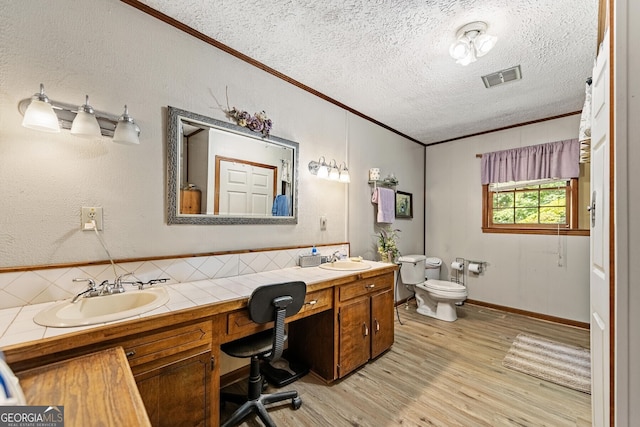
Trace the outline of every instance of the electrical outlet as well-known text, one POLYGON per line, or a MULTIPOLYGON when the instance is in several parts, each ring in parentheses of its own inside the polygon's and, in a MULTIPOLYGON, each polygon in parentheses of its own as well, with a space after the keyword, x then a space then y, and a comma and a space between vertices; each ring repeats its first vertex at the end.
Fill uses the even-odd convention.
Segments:
POLYGON ((91 231, 95 228, 93 228, 92 220, 95 221, 96 226, 97 230, 103 230, 103 207, 81 207, 81 229, 84 231, 91 231))
POLYGON ((327 219, 324 215, 320 217, 320 227, 321 231, 325 231, 327 227, 327 219))

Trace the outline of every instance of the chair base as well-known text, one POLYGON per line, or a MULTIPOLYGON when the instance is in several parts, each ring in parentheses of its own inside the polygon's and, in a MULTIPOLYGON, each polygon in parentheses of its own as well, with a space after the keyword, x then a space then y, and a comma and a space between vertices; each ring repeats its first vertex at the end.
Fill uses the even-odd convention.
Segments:
POLYGON ((267 427, 275 427, 274 423, 271 419, 266 410, 265 405, 289 399, 292 399, 292 409, 299 409, 302 403, 297 391, 285 391, 269 394, 262 394, 264 383, 263 377, 260 373, 260 360, 258 355, 252 355, 250 365, 250 374, 248 384, 248 390, 246 395, 241 395, 226 393, 221 393, 221 400, 233 402, 242 405, 233 414, 230 419, 223 423, 221 427, 229 427, 237 425, 250 414, 256 413, 267 427))
POLYGON ((229 419, 222 424, 222 427, 229 427, 237 425, 248 416, 255 413, 267 427, 277 427, 267 412, 265 405, 290 399, 292 400, 292 409, 299 409, 302 403, 297 391, 284 391, 271 394, 262 394, 257 399, 246 401, 246 396, 234 395, 223 393, 222 400, 237 402, 239 401, 244 402, 233 414, 229 419))

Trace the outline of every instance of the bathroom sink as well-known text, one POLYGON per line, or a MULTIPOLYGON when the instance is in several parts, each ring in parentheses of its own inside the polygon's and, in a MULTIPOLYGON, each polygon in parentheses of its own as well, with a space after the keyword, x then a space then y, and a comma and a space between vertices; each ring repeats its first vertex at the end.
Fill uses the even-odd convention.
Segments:
POLYGON ((353 261, 347 260, 345 261, 337 261, 329 263, 321 264, 320 267, 321 268, 329 270, 352 271, 366 270, 371 268, 371 265, 361 261, 353 261))
POLYGON ((69 300, 62 301, 38 313, 34 318, 34 322, 43 326, 58 327, 71 327, 95 324, 118 320, 134 316, 150 311, 167 303, 170 298, 165 288, 160 287, 141 290, 134 290, 118 294, 92 297, 88 298, 80 298, 77 302, 73 303, 69 300))

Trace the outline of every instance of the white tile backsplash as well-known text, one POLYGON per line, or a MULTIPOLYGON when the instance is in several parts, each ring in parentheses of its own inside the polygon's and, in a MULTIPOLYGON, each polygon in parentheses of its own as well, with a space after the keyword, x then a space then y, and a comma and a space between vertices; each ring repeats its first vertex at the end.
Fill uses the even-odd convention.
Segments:
MULTIPOLYGON (((310 253, 310 248, 260 251, 236 254, 213 255, 117 263, 115 268, 118 275, 126 273, 134 273, 130 280, 148 281, 152 279, 169 278, 168 284, 198 281, 208 279, 231 278, 222 285, 231 294, 251 292, 251 289, 239 289, 239 283, 232 281, 233 277, 282 269, 296 266, 299 255, 310 253)), ((73 278, 93 278, 98 284, 105 280, 114 281, 114 268, 109 264, 92 265, 78 267, 33 269, 28 271, 0 273, 0 309, 36 304, 70 298, 88 286, 86 282, 73 282, 73 278)), ((321 255, 330 255, 337 250, 348 250, 348 245, 317 246, 321 255)), ((177 307, 169 307, 173 310, 194 304, 187 299, 179 303, 177 307)), ((203 287, 201 296, 204 300, 212 297, 203 287)))

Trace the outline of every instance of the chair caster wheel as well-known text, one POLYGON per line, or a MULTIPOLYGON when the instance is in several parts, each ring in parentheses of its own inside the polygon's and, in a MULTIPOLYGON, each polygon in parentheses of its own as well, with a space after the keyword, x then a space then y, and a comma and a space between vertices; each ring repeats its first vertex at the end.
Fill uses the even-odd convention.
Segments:
POLYGON ((297 397, 292 399, 292 408, 295 410, 299 409, 301 407, 302 403, 302 401, 300 397, 297 397))

